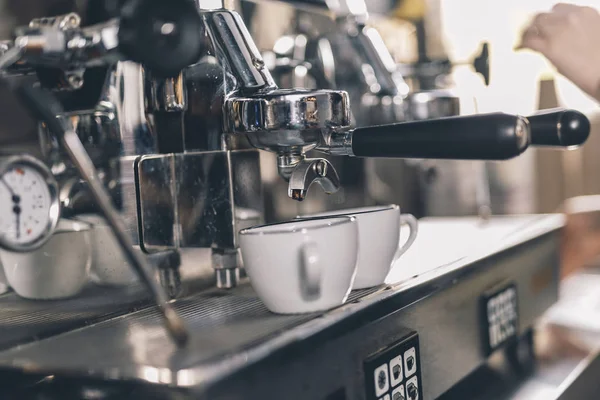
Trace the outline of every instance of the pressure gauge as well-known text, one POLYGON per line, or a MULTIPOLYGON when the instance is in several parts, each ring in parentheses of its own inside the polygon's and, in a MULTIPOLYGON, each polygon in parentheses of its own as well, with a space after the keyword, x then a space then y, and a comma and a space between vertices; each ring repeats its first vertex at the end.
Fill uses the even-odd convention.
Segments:
POLYGON ((49 169, 40 160, 28 155, 14 155, 0 157, 0 247, 13 251, 23 252, 33 250, 43 245, 51 236, 58 222, 60 209, 58 194, 58 185, 49 169))

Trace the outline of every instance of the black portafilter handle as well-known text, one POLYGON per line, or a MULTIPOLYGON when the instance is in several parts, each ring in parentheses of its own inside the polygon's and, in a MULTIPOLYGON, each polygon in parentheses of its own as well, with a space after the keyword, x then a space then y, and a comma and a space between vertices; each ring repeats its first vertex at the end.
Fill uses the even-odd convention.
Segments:
POLYGON ((197 62, 205 51, 203 21, 193 0, 127 0, 121 9, 118 36, 120 52, 129 59, 144 65, 151 70, 154 76, 163 77, 177 76, 186 67, 197 62))
POLYGON ((531 145, 539 146, 569 147, 583 145, 589 136, 591 127, 589 119, 582 113, 574 110, 564 109, 552 109, 542 111, 527 117, 530 124, 531 145))
POLYGON ((529 130, 527 120, 522 117, 501 113, 491 113, 466 116, 452 117, 361 128, 355 129, 352 134, 352 149, 355 156, 362 157, 451 159, 466 160, 503 160, 516 157, 526 150, 529 144, 529 130))

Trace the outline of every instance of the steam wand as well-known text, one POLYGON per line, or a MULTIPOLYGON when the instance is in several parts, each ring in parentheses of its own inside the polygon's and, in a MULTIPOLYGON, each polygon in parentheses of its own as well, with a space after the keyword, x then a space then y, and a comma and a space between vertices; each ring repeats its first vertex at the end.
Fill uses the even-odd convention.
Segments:
POLYGON ((186 327, 182 319, 168 301, 168 297, 161 286, 153 279, 152 268, 144 257, 134 250, 133 244, 126 231, 114 206, 101 181, 92 162, 77 135, 68 121, 55 116, 62 114, 62 108, 54 96, 49 92, 38 88, 27 86, 15 86, 3 79, 36 117, 47 125, 49 130, 56 136, 83 179, 87 181, 90 191, 102 214, 111 227, 121 247, 129 262, 141 280, 151 293, 165 321, 165 326, 175 343, 181 347, 187 343, 189 335, 186 327))

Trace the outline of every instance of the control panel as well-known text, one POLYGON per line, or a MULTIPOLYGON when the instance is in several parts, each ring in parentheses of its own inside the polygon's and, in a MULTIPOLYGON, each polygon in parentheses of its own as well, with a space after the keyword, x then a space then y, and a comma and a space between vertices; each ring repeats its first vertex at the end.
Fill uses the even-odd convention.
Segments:
POLYGON ((518 323, 519 319, 517 289, 515 283, 504 283, 488 290, 482 295, 480 300, 481 326, 482 339, 484 355, 487 356, 499 348, 512 341, 516 340, 518 333, 518 323))
POLYGON ((417 400, 422 399, 422 388, 420 354, 418 337, 417 333, 413 332, 401 340, 370 356, 364 362, 365 383, 367 400, 417 400))

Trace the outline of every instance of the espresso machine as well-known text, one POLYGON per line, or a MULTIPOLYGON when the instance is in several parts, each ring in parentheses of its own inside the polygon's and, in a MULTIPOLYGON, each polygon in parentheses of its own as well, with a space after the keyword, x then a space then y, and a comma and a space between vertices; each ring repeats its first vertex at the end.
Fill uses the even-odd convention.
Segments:
MULTIPOLYGON (((397 64, 376 28, 371 24, 367 3, 362 1, 344 2, 326 2, 328 13, 333 14, 334 24, 330 20, 330 15, 300 8, 296 11, 289 32, 276 40, 272 50, 264 54, 271 71, 279 85, 285 87, 323 87, 348 91, 352 105, 353 123, 357 127, 405 121, 415 121, 461 115, 460 98, 450 88, 450 74, 455 65, 462 64, 445 59, 433 60, 426 57, 425 38, 418 36, 419 60, 411 64, 397 64)), ((466 161, 368 159, 343 161, 353 179, 346 179, 343 206, 351 207, 356 203, 402 202, 408 209, 420 215, 489 215, 489 187, 484 163, 466 161)), ((487 86, 490 80, 488 43, 484 43, 470 64, 475 72, 481 75, 487 86)), ((312 209, 337 207, 326 202, 302 207, 312 209)), ((382 3, 374 6, 381 12, 382 3)), ((316 202, 324 199, 312 198, 316 202)))
MULTIPOLYGON (((0 319, 9 333, 0 344, 0 369, 9 382, 1 391, 18 398, 96 398, 136 397, 205 399, 245 398, 390 399, 393 391, 408 399, 437 398, 500 348, 512 352, 531 339, 533 321, 557 298, 558 241, 563 222, 561 215, 500 218, 483 229, 471 220, 423 222, 417 248, 401 262, 414 268, 394 270, 384 286, 355 291, 342 307, 318 314, 278 315, 268 312, 244 277, 237 236, 239 229, 264 222, 259 151, 272 152, 289 202, 302 201, 315 189, 334 194, 343 184, 335 164, 335 158, 370 158, 504 160, 519 156, 531 145, 567 147, 583 144, 589 133, 589 121, 576 111, 562 109, 527 117, 499 113, 398 122, 392 118, 381 126, 374 120, 356 127, 351 94, 342 90, 321 88, 279 88, 239 14, 210 0, 163 2, 130 0, 107 22, 82 28, 77 14, 34 20, 5 43, 0 60, 3 82, 40 122, 41 161, 19 154, 7 156, 2 171, 16 171, 26 165, 36 170, 48 187, 48 223, 30 239, 20 240, 19 228, 5 230, 0 246, 15 252, 30 252, 48 242, 61 218, 95 213, 106 219, 139 282, 115 288, 94 289, 61 301, 24 301, 12 292, 0 297, 0 319), (87 68, 106 67, 106 78, 94 108, 67 107, 85 84, 87 68), (512 307, 509 332, 495 325, 491 303, 512 307), (481 245, 481 252, 464 245, 474 241, 481 245)), ((395 114, 405 107, 391 95, 391 109, 395 114)), ((373 70, 382 67, 377 58, 367 59, 373 70)))

